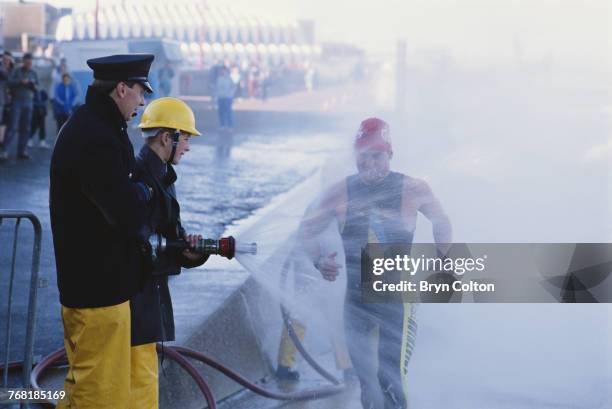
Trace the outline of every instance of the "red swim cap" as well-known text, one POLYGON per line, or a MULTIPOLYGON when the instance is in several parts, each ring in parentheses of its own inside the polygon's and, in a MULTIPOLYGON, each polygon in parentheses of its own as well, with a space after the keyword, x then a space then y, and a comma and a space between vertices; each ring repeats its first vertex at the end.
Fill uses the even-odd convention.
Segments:
POLYGON ((389 125, 384 120, 373 117, 374 118, 369 118, 362 121, 356 135, 354 145, 355 149, 374 149, 385 150, 391 152, 391 142, 389 125))

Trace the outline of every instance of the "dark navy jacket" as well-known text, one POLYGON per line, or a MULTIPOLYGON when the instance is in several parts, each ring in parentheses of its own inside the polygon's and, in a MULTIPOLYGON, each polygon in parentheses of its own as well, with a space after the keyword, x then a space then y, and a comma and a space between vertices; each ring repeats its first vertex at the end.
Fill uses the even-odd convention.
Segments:
MULTIPOLYGON (((187 259, 178 251, 169 251, 156 257, 151 276, 146 281, 142 290, 131 299, 131 317, 132 333, 131 340, 133 346, 162 341, 172 341, 175 337, 175 332, 172 303, 168 285, 168 276, 180 274, 182 267, 190 268, 202 265, 209 257, 205 256, 195 262, 187 259)), ((144 182, 154 190, 153 197, 147 212, 147 223, 149 231, 160 234, 167 239, 184 238, 185 232, 180 222, 180 207, 176 198, 174 183, 177 177, 172 165, 167 165, 145 144, 137 157, 137 166, 135 178, 144 182)))
POLYGON ((142 187, 133 182, 131 178, 135 167, 133 148, 126 131, 127 125, 115 102, 107 95, 91 87, 87 91, 86 103, 79 108, 60 131, 52 156, 50 170, 50 212, 57 270, 57 281, 62 305, 75 308, 98 307, 115 305, 129 300, 143 284, 144 278, 141 266, 142 246, 148 235, 145 230, 146 212, 146 199, 142 195, 142 187))

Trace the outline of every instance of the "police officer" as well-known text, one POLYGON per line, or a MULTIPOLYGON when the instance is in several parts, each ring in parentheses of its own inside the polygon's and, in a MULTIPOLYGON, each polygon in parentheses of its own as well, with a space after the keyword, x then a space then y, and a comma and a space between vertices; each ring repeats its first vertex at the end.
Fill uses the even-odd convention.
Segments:
POLYGON ((128 408, 130 391, 130 318, 129 299, 135 295, 145 280, 140 268, 143 244, 146 236, 146 208, 153 190, 143 183, 132 181, 135 164, 133 147, 128 138, 126 122, 136 115, 137 108, 144 105, 144 92, 153 92, 147 78, 153 55, 117 55, 87 60, 87 65, 94 70, 94 80, 87 91, 85 104, 78 108, 59 133, 51 160, 50 177, 50 213, 55 252, 65 347, 70 367, 64 385, 67 396, 57 408, 78 408, 115 409, 128 408))
MULTIPOLYGON (((189 151, 189 138, 200 135, 195 126, 194 114, 187 104, 177 98, 164 97, 153 101, 145 108, 140 125, 145 142, 137 158, 137 170, 135 177, 153 188, 154 194, 147 213, 149 231, 171 240, 184 239, 194 245, 201 236, 187 235, 180 222, 180 209, 174 186, 177 176, 172 165, 178 165, 183 155, 189 151)), ((175 340, 175 332, 172 305, 168 285, 168 276, 179 274, 182 267, 190 268, 202 265, 209 257, 189 250, 179 251, 168 250, 156 255, 151 276, 146 282, 142 291, 135 295, 131 301, 132 344, 131 407, 142 409, 156 409, 158 405, 158 365, 156 349, 156 342, 171 341, 175 340)))

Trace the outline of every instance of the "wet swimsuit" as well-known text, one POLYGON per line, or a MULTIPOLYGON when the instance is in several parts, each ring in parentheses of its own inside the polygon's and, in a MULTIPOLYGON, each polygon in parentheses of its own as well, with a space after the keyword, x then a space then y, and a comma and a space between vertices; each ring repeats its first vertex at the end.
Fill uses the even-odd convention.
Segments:
POLYGON ((356 174, 347 178, 347 194, 348 198, 346 220, 341 232, 346 258, 347 282, 347 292, 345 304, 345 325, 350 356, 361 385, 361 399, 364 409, 395 408, 405 409, 407 405, 407 392, 406 383, 407 365, 411 355, 416 334, 416 322, 414 318, 414 305, 405 303, 367 304, 361 302, 361 250, 368 243, 395 243, 412 244, 413 232, 406 229, 402 221, 402 195, 405 175, 391 171, 382 182, 376 185, 365 185, 356 174))

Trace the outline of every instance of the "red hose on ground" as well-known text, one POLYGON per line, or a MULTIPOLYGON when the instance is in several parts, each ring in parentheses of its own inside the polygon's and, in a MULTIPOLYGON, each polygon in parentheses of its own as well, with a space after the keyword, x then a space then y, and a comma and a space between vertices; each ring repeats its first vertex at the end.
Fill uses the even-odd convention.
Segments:
MULTIPOLYGON (((216 409, 216 403, 210 389, 202 377, 198 373, 196 368, 177 352, 173 350, 169 351, 168 348, 164 348, 164 352, 173 360, 177 362, 194 380, 200 389, 208 405, 208 409, 216 409)), ((62 348, 43 358, 39 364, 33 369, 30 380, 32 388, 36 390, 41 390, 38 380, 42 372, 50 367, 57 361, 66 359, 66 354, 64 348, 62 348)), ((46 400, 46 404, 54 406, 58 403, 53 400, 46 400)), ((158 351, 161 351, 161 347, 158 343, 157 347, 158 351)))
MULTIPOLYGON (((8 363, 8 368, 9 372, 11 370, 18 369, 23 367, 23 362, 21 361, 13 361, 8 363)), ((1 362, 0 363, 0 373, 3 373, 5 367, 5 363, 1 362)))
MULTIPOLYGON (((187 361, 186 357, 195 359, 219 371, 231 379, 248 389, 262 396, 277 400, 284 400, 293 401, 297 400, 318 399, 330 396, 342 392, 345 386, 333 386, 312 390, 308 390, 292 393, 286 393, 271 391, 261 387, 251 382, 236 372, 201 353, 191 349, 179 346, 164 346, 163 351, 168 357, 178 363, 195 381, 202 393, 210 409, 216 409, 216 403, 212 393, 208 385, 193 365, 187 361)), ((64 347, 46 356, 36 365, 32 371, 30 381, 32 388, 36 390, 41 390, 38 380, 42 373, 58 361, 66 361, 66 356, 64 347)), ((47 400, 45 404, 55 406, 56 402, 52 400, 47 400)), ((161 352, 162 348, 160 344, 157 344, 157 350, 161 352)), ((18 367, 16 362, 13 367, 18 367)))
MULTIPOLYGON (((33 389, 38 390, 42 390, 38 384, 38 379, 41 373, 48 368, 53 365, 56 361, 61 360, 67 360, 66 354, 64 348, 61 348, 46 356, 35 366, 31 373, 30 379, 30 383, 33 389)), ((57 402, 53 400, 46 400, 46 404, 55 407, 57 402)))
MULTIPOLYGON (((282 302, 281 302, 280 306, 283 322, 291 340, 298 351, 309 365, 318 373, 323 377, 335 385, 341 385, 340 381, 316 362, 312 356, 307 352, 298 336, 297 335, 293 326, 291 317, 289 312, 282 302)), ((292 251, 287 258, 281 270, 281 292, 284 292, 284 288, 286 284, 288 272, 292 262, 291 254, 294 252, 292 251)))
POLYGON ((343 391, 345 386, 336 386, 326 387, 314 390, 308 390, 292 393, 284 393, 271 391, 260 387, 246 379, 236 372, 213 360, 200 352, 187 348, 179 346, 172 346, 171 348, 176 350, 182 355, 195 359, 219 371, 231 379, 248 389, 262 396, 278 400, 302 400, 323 398, 343 391))
POLYGON ((210 389, 195 367, 192 365, 178 352, 171 347, 163 347, 159 344, 157 344, 157 351, 162 352, 179 364, 194 380, 204 396, 208 406, 208 409, 216 409, 216 402, 210 389))

